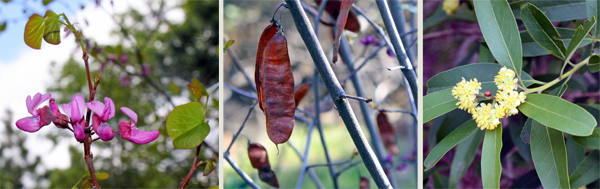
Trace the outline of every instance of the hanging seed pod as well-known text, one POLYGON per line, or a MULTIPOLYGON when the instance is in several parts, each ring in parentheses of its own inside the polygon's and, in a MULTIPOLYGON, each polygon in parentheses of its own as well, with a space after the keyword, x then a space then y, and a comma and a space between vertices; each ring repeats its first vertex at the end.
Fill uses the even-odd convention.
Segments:
POLYGON ((249 143, 248 150, 248 155, 252 165, 255 168, 259 171, 259 176, 260 180, 274 187, 279 187, 279 185, 275 173, 271 169, 266 150, 263 146, 257 143, 249 143))
POLYGON ((359 188, 362 189, 368 189, 370 188, 370 184, 369 179, 363 176, 361 176, 360 179, 359 188))
POLYGON ((272 23, 272 24, 266 27, 260 37, 258 47, 256 58, 255 71, 255 81, 257 93, 259 104, 259 108, 264 111, 261 98, 262 94, 261 90, 261 86, 260 75, 261 65, 264 59, 264 52, 270 40, 277 32, 277 25, 276 23, 272 23))
MULTIPOLYGON (((340 14, 340 9, 342 2, 343 1, 337 0, 328 0, 326 5, 325 6, 325 11, 335 19, 337 19, 339 14, 340 14)), ((353 12, 349 12, 347 18, 346 24, 344 28, 347 30, 354 32, 359 32, 360 30, 360 24, 356 16, 353 12)), ((322 0, 315 0, 315 1, 319 6, 322 2, 322 0)))
POLYGON ((347 22, 348 17, 350 12, 349 12, 352 5, 355 1, 356 0, 342 0, 341 3, 339 10, 339 14, 337 17, 336 21, 335 36, 333 46, 333 54, 332 63, 336 63, 338 59, 338 53, 341 37, 341 35, 347 22))
POLYGON ((267 133, 269 137, 276 145, 286 142, 291 135, 294 125, 295 104, 294 97, 294 80, 287 47, 287 40, 279 30, 276 35, 272 37, 265 50, 263 56, 263 61, 260 66, 260 88, 262 95, 260 96, 267 123, 267 133))
POLYGON ((295 103, 295 107, 296 109, 300 101, 304 98, 307 93, 309 89, 310 85, 309 83, 303 83, 295 90, 294 95, 295 103))
POLYGON ((380 133, 381 138, 383 143, 386 148, 391 154, 396 155, 399 151, 396 144, 396 140, 395 133, 394 129, 392 125, 389 121, 385 113, 380 111, 378 115, 377 116, 377 122, 380 133))

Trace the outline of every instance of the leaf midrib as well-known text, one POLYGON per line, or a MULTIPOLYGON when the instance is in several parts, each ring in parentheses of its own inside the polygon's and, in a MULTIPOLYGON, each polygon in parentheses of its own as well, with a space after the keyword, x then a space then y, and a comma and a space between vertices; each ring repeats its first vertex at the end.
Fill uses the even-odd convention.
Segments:
POLYGON ((543 111, 548 112, 552 114, 556 115, 560 117, 567 118, 565 119, 571 120, 582 125, 587 126, 588 126, 588 125, 582 122, 580 122, 576 120, 574 120, 568 117, 564 116, 560 114, 555 113, 551 111, 548 111, 548 110, 534 104, 530 102, 526 102, 528 101, 524 102, 526 103, 541 110, 545 110, 543 111))

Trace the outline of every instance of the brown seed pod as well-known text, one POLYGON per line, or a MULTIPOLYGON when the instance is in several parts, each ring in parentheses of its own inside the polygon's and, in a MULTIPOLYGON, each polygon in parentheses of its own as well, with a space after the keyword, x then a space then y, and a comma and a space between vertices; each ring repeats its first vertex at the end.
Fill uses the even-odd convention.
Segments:
MULTIPOLYGON (((329 14, 335 19, 337 19, 340 12, 340 8, 342 3, 342 1, 338 0, 328 0, 326 5, 325 6, 325 11, 329 14)), ((356 16, 353 12, 349 12, 347 18, 346 24, 344 28, 347 30, 354 32, 359 32, 360 30, 360 24, 356 16)), ((315 1, 319 6, 322 2, 322 0, 315 0, 315 1)))
POLYGON ((265 50, 263 56, 264 57, 260 67, 260 88, 262 95, 260 96, 262 103, 264 112, 266 117, 267 133, 269 137, 276 145, 287 141, 291 135, 294 125, 295 104, 294 95, 294 80, 287 47, 287 41, 280 31, 272 37, 265 50))
POLYGON ((396 140, 395 133, 394 129, 392 125, 389 121, 385 113, 380 111, 378 115, 377 116, 377 122, 380 133, 381 138, 383 143, 386 148, 391 154, 396 155, 399 151, 396 144, 396 140))
POLYGON ((362 189, 368 189, 370 188, 370 184, 369 179, 363 176, 361 176, 360 179, 359 188, 362 189))
POLYGON ((265 148, 261 145, 257 143, 249 143, 248 150, 248 155, 252 165, 254 168, 258 169, 259 173, 259 178, 264 182, 274 187, 279 187, 278 181, 275 174, 271 169, 270 164, 268 160, 268 155, 265 148))
POLYGON ((299 103, 304 97, 307 93, 309 89, 310 85, 309 83, 303 83, 295 90, 294 95, 295 103, 295 107, 296 109, 299 103))
POLYGON ((349 12, 352 5, 355 1, 356 0, 344 0, 339 3, 341 4, 339 8, 339 14, 336 19, 335 38, 334 37, 333 50, 333 58, 331 62, 336 63, 338 59, 338 52, 340 43, 341 35, 347 22, 349 16, 349 12))
POLYGON ((277 32, 277 25, 276 23, 272 23, 272 24, 266 27, 263 32, 259 40, 257 53, 256 57, 255 72, 255 81, 257 93, 259 104, 259 108, 264 111, 261 99, 262 94, 261 92, 260 79, 260 75, 261 65, 264 59, 264 52, 270 40, 277 32))

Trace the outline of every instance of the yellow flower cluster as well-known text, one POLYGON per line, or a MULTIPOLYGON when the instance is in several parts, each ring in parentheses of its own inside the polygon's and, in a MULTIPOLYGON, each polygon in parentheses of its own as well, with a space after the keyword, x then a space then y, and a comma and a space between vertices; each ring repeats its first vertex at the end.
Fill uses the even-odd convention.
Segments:
POLYGON ((446 14, 449 16, 453 15, 456 10, 458 9, 459 5, 459 0, 444 0, 442 9, 446 12, 446 14))
MULTIPOLYGON (((459 109, 466 110, 472 114, 472 118, 476 121, 478 127, 482 130, 486 129, 491 130, 495 129, 500 123, 499 119, 519 113, 517 107, 522 103, 524 103, 526 98, 523 92, 517 92, 517 81, 514 71, 503 67, 498 73, 494 80, 494 82, 498 88, 495 99, 492 103, 485 103, 477 104, 477 98, 482 85, 475 78, 467 82, 464 78, 452 89, 452 95, 460 101, 457 104, 459 109)), ((485 96, 492 95, 489 92, 485 96)))
POLYGON ((469 80, 471 81, 467 81, 463 78, 462 77, 462 81, 458 83, 454 88, 453 86, 452 95, 460 101, 457 104, 459 109, 466 110, 470 113, 471 113, 475 110, 476 106, 474 102, 475 98, 476 100, 476 95, 479 94, 479 89, 481 89, 481 83, 477 81, 477 78, 469 80))

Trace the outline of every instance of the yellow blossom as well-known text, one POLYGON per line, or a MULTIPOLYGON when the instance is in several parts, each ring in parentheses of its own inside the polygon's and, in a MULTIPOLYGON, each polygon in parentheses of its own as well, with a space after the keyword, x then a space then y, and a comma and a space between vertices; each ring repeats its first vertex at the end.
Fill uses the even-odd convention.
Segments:
POLYGON ((477 106, 475 113, 473 113, 473 118, 476 122, 478 127, 482 130, 486 129, 488 130, 492 130, 496 128, 499 124, 499 119, 496 115, 496 111, 495 107, 496 105, 493 106, 492 103, 481 103, 481 104, 478 108, 477 106))
POLYGON ((450 16, 454 14, 454 13, 458 8, 459 4, 459 0, 444 0, 443 5, 443 9, 449 17, 450 16))
POLYGON ((497 86, 499 90, 507 91, 511 91, 516 89, 518 79, 516 78, 515 77, 515 72, 512 70, 505 67, 502 67, 494 79, 494 82, 497 86))
POLYGON ((453 94, 454 98, 460 100, 455 104, 459 106, 458 107, 458 108, 464 110, 468 110, 469 112, 477 106, 474 102, 476 96, 474 95, 479 94, 479 89, 481 89, 481 83, 476 80, 478 79, 473 79, 469 81, 466 81, 463 77, 461 82, 457 83, 457 85, 453 87, 452 92, 452 96, 453 94))

